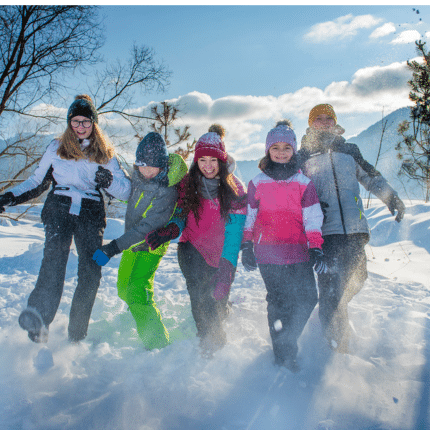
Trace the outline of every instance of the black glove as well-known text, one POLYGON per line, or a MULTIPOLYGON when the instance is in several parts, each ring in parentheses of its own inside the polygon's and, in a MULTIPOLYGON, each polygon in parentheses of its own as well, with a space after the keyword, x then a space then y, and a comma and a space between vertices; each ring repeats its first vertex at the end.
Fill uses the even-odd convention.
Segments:
POLYGON ((241 260, 244 267, 246 271, 253 271, 257 269, 257 265, 254 252, 253 249, 253 242, 251 241, 246 241, 241 245, 242 253, 241 260))
POLYGON ((106 169, 101 166, 99 166, 97 171, 96 172, 95 177, 95 181, 98 185, 99 187, 104 188, 109 188, 112 183, 113 179, 113 175, 110 171, 110 170, 106 169))
POLYGON ((322 250, 318 248, 310 248, 309 251, 310 261, 314 269, 317 274, 322 274, 327 272, 329 268, 327 262, 327 260, 322 250))
POLYGON ((14 194, 13 196, 12 192, 8 192, 0 196, 0 213, 2 213, 5 211, 5 207, 14 203, 15 199, 14 194))
POLYGON ((92 258, 99 266, 103 266, 115 255, 120 253, 121 252, 115 240, 112 240, 109 244, 105 245, 103 245, 100 249, 96 250, 92 258))
POLYGON ((176 223, 171 223, 164 227, 160 228, 149 233, 146 237, 146 241, 153 251, 154 250, 163 244, 173 239, 177 238, 180 234, 180 230, 176 223))
POLYGON ((397 214, 395 219, 398 223, 399 222, 401 221, 404 215, 405 211, 405 206, 401 199, 396 195, 398 194, 392 194, 387 204, 388 208, 390 211, 392 215, 394 215, 396 210, 397 210, 397 214))

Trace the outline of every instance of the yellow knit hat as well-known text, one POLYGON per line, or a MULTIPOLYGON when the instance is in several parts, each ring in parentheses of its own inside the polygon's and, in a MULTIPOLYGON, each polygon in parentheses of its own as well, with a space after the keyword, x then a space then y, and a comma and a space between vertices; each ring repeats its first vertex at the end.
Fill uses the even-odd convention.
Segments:
POLYGON ((334 119, 335 123, 337 123, 337 118, 333 108, 330 104, 319 104, 312 108, 309 114, 308 124, 311 126, 313 122, 316 118, 318 115, 325 114, 329 116, 334 119))

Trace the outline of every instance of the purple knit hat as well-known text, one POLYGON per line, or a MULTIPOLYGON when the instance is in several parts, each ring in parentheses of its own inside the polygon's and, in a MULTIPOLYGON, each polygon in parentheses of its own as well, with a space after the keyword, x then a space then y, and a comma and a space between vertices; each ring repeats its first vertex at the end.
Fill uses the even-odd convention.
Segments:
POLYGON ((227 160, 227 153, 224 145, 220 137, 217 133, 213 132, 208 132, 200 137, 196 144, 195 150, 194 161, 195 163, 200 158, 204 156, 211 156, 216 158, 224 162, 228 161, 227 160))
POLYGON ((293 130, 289 127, 285 125, 280 125, 269 131, 266 140, 266 155, 268 154, 270 147, 274 144, 279 142, 283 142, 288 144, 292 146, 294 153, 298 152, 297 151, 297 145, 296 136, 293 130))

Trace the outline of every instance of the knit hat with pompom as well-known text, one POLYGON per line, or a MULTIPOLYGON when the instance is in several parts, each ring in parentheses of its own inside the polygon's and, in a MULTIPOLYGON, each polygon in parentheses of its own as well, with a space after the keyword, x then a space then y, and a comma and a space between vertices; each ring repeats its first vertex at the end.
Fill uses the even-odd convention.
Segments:
POLYGON ((268 154, 270 147, 276 143, 282 142, 290 145, 293 149, 295 154, 297 150, 297 145, 296 136, 292 128, 286 125, 279 125, 268 132, 266 140, 266 155, 268 154))
POLYGON ((85 117, 89 119, 94 123, 98 123, 98 114, 96 109, 90 96, 84 94, 75 96, 74 102, 70 106, 68 110, 67 116, 67 120, 69 123, 72 118, 76 116, 81 116, 85 117))
POLYGON ((167 167, 169 158, 169 155, 166 144, 162 136, 158 133, 154 132, 150 132, 145 136, 139 144, 136 151, 136 157, 135 166, 146 166, 155 167, 163 169, 167 167))
POLYGON ((208 132, 214 132, 218 134, 222 140, 224 139, 225 135, 225 131, 224 127, 219 124, 214 123, 209 127, 208 132))
POLYGON ((227 153, 224 145, 219 134, 215 132, 208 132, 200 137, 196 144, 194 158, 194 162, 197 162, 198 159, 204 156, 211 156, 216 158, 224 162, 228 161, 227 160, 227 153))

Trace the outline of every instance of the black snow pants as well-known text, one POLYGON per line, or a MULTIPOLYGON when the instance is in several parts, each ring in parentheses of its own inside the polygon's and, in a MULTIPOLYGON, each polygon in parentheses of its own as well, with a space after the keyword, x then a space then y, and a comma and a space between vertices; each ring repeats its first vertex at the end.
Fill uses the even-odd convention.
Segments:
POLYGON ((286 265, 258 264, 259 268, 267 290, 267 307, 269 328, 276 364, 283 364, 286 360, 295 359, 298 351, 297 342, 317 302, 317 289, 312 267, 309 262, 286 265))
MULTIPOLYGON (((57 198, 47 201, 42 212, 42 219, 45 229, 45 244, 41 266, 36 284, 28 299, 28 306, 36 309, 42 317, 44 325, 48 327, 53 320, 58 309, 63 291, 66 269, 72 238, 74 239, 78 255, 78 275, 77 284, 71 304, 68 332, 70 341, 76 342, 86 337, 90 316, 95 300, 101 277, 101 267, 92 260, 93 253, 102 246, 103 233, 105 225, 104 210, 101 212, 100 202, 96 202, 98 206, 97 216, 92 221, 85 209, 80 211, 83 216, 72 215, 67 212, 67 206, 53 207, 55 202, 62 202, 57 198)), ((93 205, 93 201, 88 204, 93 205)))
POLYGON ((329 235, 324 237, 323 249, 325 256, 331 260, 334 265, 334 272, 318 275, 319 301, 319 316, 324 333, 331 347, 339 352, 348 352, 349 337, 350 331, 349 327, 348 304, 351 300, 362 288, 367 277, 367 260, 364 248, 369 239, 368 234, 361 233, 348 235, 329 235))
POLYGON ((208 265, 202 256, 190 242, 178 243, 178 262, 186 281, 187 288, 190 298, 192 314, 196 324, 197 331, 197 335, 203 342, 207 340, 216 346, 221 347, 226 343, 226 334, 222 327, 222 322, 228 313, 227 308, 228 297, 218 301, 211 296, 213 286, 210 281, 218 269, 208 265))

